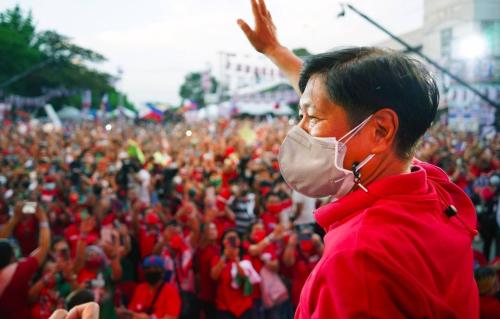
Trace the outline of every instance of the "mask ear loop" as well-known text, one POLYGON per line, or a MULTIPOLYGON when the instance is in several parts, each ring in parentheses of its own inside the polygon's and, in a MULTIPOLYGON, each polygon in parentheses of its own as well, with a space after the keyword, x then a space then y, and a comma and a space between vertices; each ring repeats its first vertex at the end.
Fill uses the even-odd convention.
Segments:
POLYGON ((368 190, 365 186, 361 184, 361 174, 360 169, 368 163, 375 155, 376 154, 370 154, 360 163, 358 164, 354 163, 353 165, 353 169, 352 169, 354 176, 354 183, 359 187, 366 192, 368 192, 368 190))
POLYGON ((342 137, 337 141, 344 143, 342 144, 347 144, 349 140, 350 140, 354 137, 356 133, 360 131, 364 126, 373 116, 374 115, 371 115, 368 117, 363 121, 355 127, 350 131, 346 133, 343 137, 342 137), (341 140, 345 139, 346 138, 345 142, 341 140))

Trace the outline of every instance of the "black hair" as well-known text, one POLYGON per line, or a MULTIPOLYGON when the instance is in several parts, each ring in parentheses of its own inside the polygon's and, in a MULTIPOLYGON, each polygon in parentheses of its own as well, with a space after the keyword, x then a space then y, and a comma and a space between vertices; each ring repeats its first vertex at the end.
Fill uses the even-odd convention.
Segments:
POLYGON ((14 256, 14 252, 13 248, 11 244, 8 240, 4 239, 0 239, 0 269, 2 269, 6 266, 10 264, 13 256, 14 256))
POLYGON ((91 290, 85 289, 79 289, 72 292, 67 296, 66 301, 66 305, 67 309, 70 309, 76 306, 89 302, 93 302, 94 300, 94 295, 91 290))
POLYGON ((240 255, 242 254, 241 243, 242 240, 240 235, 236 228, 232 227, 230 227, 224 231, 221 237, 220 243, 221 253, 222 254, 224 253, 224 249, 225 249, 224 245, 224 241, 228 234, 231 233, 235 233, 240 240, 240 247, 237 248, 240 248, 240 255))
POLYGON ((353 47, 328 52, 311 56, 306 59, 300 77, 299 86, 302 93, 312 75, 322 75, 331 101, 337 104, 346 111, 352 126, 358 124, 368 116, 383 108, 392 109, 398 115, 399 125, 395 139, 395 150, 398 156, 403 159, 410 159, 413 155, 416 144, 418 140, 430 126, 435 117, 439 101, 439 93, 436 83, 430 74, 420 62, 395 51, 372 47, 353 47))
POLYGON ((66 239, 64 237, 60 236, 56 236, 58 235, 54 236, 51 242, 51 250, 53 250, 56 244, 60 242, 66 242, 66 239))
POLYGON ((475 270, 474 273, 475 280, 478 281, 491 277, 494 277, 496 274, 495 270, 492 267, 486 266, 482 267, 480 267, 475 270))
POLYGON ((236 228, 232 227, 228 228, 223 232, 223 233, 221 237, 221 242, 222 244, 225 238, 229 233, 233 233, 233 232, 237 234, 238 238, 242 239, 240 237, 240 235, 236 228))
POLYGON ((271 197, 274 196, 280 198, 279 194, 275 192, 271 191, 270 191, 264 196, 266 197, 264 197, 266 201, 271 197))

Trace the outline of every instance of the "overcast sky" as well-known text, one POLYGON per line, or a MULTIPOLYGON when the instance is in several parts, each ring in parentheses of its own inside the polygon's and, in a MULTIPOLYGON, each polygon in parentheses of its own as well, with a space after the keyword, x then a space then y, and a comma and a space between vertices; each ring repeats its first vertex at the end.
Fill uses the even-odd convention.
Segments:
MULTIPOLYGON (((108 61, 99 67, 114 74, 120 66, 124 72, 122 81, 117 86, 125 91, 133 102, 156 101, 175 103, 179 101, 178 90, 186 73, 204 69, 210 64, 214 70, 219 70, 217 52, 222 51, 254 54, 235 21, 240 17, 253 25, 250 0, 70 0, 1 0, 0 11, 12 7, 17 3, 25 10, 31 10, 39 30, 55 30, 72 38, 75 43, 92 49, 106 56, 108 61)), ((350 11, 341 19, 336 18, 339 8, 339 0, 268 0, 267 4, 275 22, 281 42, 290 48, 305 47, 314 54, 338 46, 372 44, 384 39, 385 35, 350 11)), ((423 24, 423 0, 353 0, 349 2, 394 32, 403 33, 417 28, 423 24)))

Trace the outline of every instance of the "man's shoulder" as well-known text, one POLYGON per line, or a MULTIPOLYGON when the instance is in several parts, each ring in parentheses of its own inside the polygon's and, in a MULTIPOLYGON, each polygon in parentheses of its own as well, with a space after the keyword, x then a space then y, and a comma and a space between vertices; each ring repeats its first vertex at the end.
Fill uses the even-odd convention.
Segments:
POLYGON ((38 267, 38 261, 35 257, 29 256, 19 260, 18 264, 17 271, 21 271, 32 270, 32 269, 36 270, 38 267))

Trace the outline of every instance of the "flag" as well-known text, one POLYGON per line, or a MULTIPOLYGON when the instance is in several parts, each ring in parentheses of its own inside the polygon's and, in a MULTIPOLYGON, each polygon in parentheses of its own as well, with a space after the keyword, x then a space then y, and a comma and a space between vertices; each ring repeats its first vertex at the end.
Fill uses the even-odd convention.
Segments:
POLYGON ((141 164, 144 164, 145 160, 145 158, 144 154, 141 149, 139 145, 135 140, 129 139, 128 142, 128 146, 127 151, 128 155, 132 158, 137 158, 141 164))
POLYGON ((153 120, 159 122, 163 120, 164 115, 164 111, 160 110, 155 104, 151 103, 146 103, 147 111, 142 117, 144 119, 148 119, 153 120))
POLYGON ((182 107, 182 111, 185 112, 194 110, 198 109, 198 105, 194 101, 190 100, 186 100, 183 105, 182 107))
POLYGON ((244 140, 247 145, 252 145, 255 143, 257 135, 256 134, 254 130, 247 124, 246 124, 238 130, 238 134, 240 138, 244 140))

